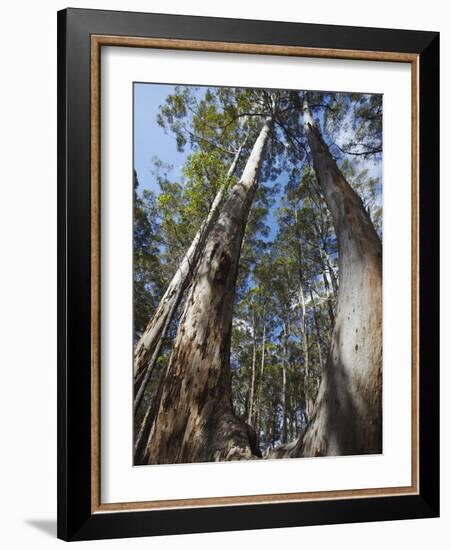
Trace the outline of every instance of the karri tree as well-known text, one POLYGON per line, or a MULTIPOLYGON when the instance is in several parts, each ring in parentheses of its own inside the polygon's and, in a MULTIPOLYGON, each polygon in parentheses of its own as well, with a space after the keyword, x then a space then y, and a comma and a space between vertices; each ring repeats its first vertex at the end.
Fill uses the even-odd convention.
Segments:
POLYGON ((375 167, 382 156, 382 97, 356 94, 309 93, 223 88, 200 89, 176 88, 160 110, 159 123, 176 137, 177 148, 190 150, 177 182, 158 161, 156 178, 161 193, 135 197, 135 226, 146 251, 135 275, 136 300, 140 291, 139 317, 135 317, 135 463, 144 464, 375 453, 381 451, 382 267, 380 185, 375 167), (152 277, 147 279, 141 265, 155 268, 152 277))

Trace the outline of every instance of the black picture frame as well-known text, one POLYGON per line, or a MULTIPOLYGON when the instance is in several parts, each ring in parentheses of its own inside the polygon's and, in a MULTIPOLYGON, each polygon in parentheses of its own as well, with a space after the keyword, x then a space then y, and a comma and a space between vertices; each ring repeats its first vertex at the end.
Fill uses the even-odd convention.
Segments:
POLYGON ((431 32, 320 25, 78 9, 58 11, 58 537, 65 540, 79 540, 285 527, 293 526, 435 517, 439 515, 439 164, 439 33, 431 32), (93 513, 91 505, 91 316, 91 147, 90 87, 91 83, 91 35, 104 35, 293 46, 327 49, 417 54, 419 62, 419 298, 419 494, 411 495, 228 506, 93 513))

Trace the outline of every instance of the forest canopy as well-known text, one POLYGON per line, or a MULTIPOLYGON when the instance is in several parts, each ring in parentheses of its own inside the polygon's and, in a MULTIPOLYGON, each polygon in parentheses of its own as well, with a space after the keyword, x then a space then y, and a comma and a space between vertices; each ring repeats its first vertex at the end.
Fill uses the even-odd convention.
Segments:
POLYGON ((376 453, 382 450, 382 244, 382 95, 372 94, 135 84, 133 246, 134 268, 134 464, 143 464, 376 453))

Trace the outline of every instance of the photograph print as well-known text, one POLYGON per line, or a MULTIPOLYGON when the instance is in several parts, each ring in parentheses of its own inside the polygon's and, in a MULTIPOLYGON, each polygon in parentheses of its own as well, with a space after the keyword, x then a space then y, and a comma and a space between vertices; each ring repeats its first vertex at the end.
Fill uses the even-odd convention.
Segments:
POLYGON ((133 465, 165 464, 382 454, 382 95, 345 92, 174 85, 133 83, 133 204, 133 465))

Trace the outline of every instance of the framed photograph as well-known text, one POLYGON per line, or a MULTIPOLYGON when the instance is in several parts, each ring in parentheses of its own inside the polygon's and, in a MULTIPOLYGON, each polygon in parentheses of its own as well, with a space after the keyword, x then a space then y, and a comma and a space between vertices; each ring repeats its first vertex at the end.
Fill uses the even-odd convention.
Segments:
POLYGON ((58 370, 58 537, 77 540, 431 517, 439 515, 438 207, 439 195, 439 34, 430 32, 71 9, 58 12, 59 365, 58 370))

